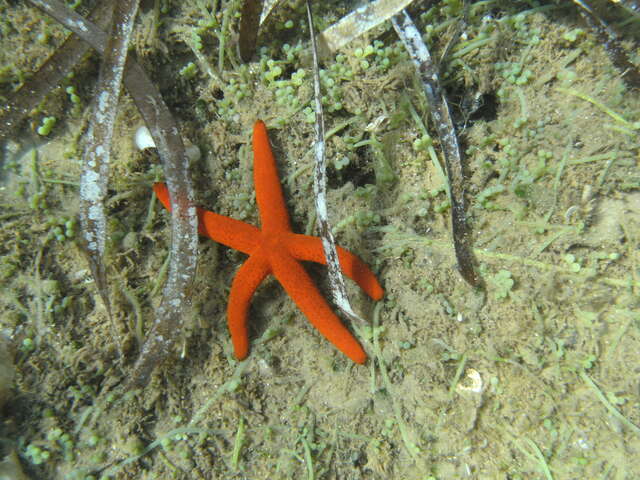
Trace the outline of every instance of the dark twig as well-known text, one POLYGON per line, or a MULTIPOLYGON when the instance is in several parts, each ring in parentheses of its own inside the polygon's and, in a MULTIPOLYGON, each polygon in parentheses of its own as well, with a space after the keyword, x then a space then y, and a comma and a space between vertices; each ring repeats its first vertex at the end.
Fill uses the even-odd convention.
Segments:
POLYGON ((451 204, 453 240, 459 269, 464 279, 471 285, 475 287, 481 286, 481 281, 473 266, 474 262, 465 213, 465 182, 461 154, 456 133, 444 92, 440 86, 438 70, 419 32, 413 23, 407 12, 403 12, 393 17, 392 22, 396 31, 406 48, 415 66, 423 85, 426 96, 430 106, 431 117, 439 137, 444 156, 449 185, 449 196, 451 204))
MULTIPOLYGON (((7 104, 3 106, 0 115, 0 144, 7 140, 20 126, 24 118, 55 88, 61 83, 64 78, 83 57, 91 46, 74 35, 70 35, 65 41, 19 89, 8 99, 7 104)), ((112 7, 112 1, 105 1, 98 4, 95 10, 91 13, 90 18, 95 19, 101 27, 109 24, 112 7)))
POLYGON ((618 3, 625 9, 631 13, 638 17, 640 16, 640 0, 609 0, 613 3, 618 3))
MULTIPOLYGON (((156 319, 129 381, 129 387, 143 387, 147 383, 154 368, 168 356, 183 325, 183 314, 189 305, 188 289, 194 276, 197 257, 197 218, 193 200, 193 189, 188 171, 188 161, 176 123, 157 89, 140 66, 129 55, 124 74, 124 83, 145 121, 154 140, 163 164, 172 206, 172 244, 168 278, 163 291, 163 299, 156 313, 156 319)), ((106 34, 94 25, 56 0, 29 0, 79 36, 102 54, 106 46, 106 34)))
POLYGON ((326 197, 326 186, 327 180, 326 171, 324 123, 320 84, 317 47, 310 2, 307 0, 306 4, 307 10, 313 57, 313 69, 315 112, 316 116, 315 125, 316 134, 315 149, 314 190, 315 201, 319 231, 327 264, 332 295, 337 306, 344 314, 352 320, 364 321, 353 310, 348 299, 344 279, 340 267, 336 246, 328 216, 326 197))
MULTIPOLYGON (((640 68, 632 63, 627 54, 620 44, 616 33, 591 6, 586 0, 572 0, 581 8, 580 13, 604 45, 607 52, 612 62, 621 73, 621 77, 628 87, 638 89, 640 89, 640 68)), ((627 2, 626 7, 631 9, 638 8, 637 2, 627 2)), ((635 13, 640 13, 637 9, 635 13)))
POLYGON ((263 4, 262 0, 244 0, 242 8, 239 32, 239 47, 241 59, 246 63, 250 61, 256 50, 258 33, 259 33, 260 20, 263 4))

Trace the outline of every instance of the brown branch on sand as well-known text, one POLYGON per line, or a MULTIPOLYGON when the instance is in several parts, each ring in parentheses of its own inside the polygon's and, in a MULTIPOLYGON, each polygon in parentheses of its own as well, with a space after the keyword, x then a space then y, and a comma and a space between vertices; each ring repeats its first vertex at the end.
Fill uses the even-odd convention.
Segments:
MULTIPOLYGON (((90 45, 75 35, 70 35, 63 43, 17 91, 8 98, 0 113, 0 143, 4 143, 19 129, 23 121, 29 114, 55 87, 61 83, 66 76, 90 49, 90 45)), ((88 17, 102 27, 108 25, 112 9, 112 1, 105 1, 98 4, 88 17)))
POLYGON ((444 156, 449 186, 448 190, 451 203, 453 241, 459 270, 463 278, 471 285, 479 288, 483 283, 474 268, 475 260, 471 249, 469 229, 466 224, 465 205, 465 183, 461 153, 455 129, 451 117, 445 94, 440 85, 437 67, 424 43, 420 34, 407 12, 404 10, 392 18, 392 23, 413 62, 422 83, 430 108, 431 116, 440 141, 444 156))
MULTIPOLYGON (((629 88, 640 89, 640 68, 632 62, 624 49, 620 43, 618 35, 612 27, 607 23, 593 6, 586 0, 573 0, 575 4, 580 7, 580 13, 592 30, 603 44, 612 62, 621 73, 621 78, 629 88)), ((636 1, 629 1, 620 3, 636 18, 640 18, 640 4, 636 1)))

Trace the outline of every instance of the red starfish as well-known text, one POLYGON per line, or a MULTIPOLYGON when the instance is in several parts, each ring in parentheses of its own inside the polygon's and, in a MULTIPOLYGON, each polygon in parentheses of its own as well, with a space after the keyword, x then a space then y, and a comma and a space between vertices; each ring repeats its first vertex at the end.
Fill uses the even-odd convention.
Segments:
MULTIPOLYGON (((247 358, 249 347, 247 327, 247 314, 251 298, 258 287, 268 274, 274 275, 300 309, 320 332, 341 351, 356 363, 363 364, 367 357, 361 346, 332 311, 299 260, 310 261, 327 265, 320 238, 293 233, 278 176, 275 159, 271 150, 265 124, 259 120, 254 125, 253 140, 255 189, 262 230, 249 224, 199 208, 197 212, 199 220, 199 233, 250 256, 238 270, 232 283, 228 305, 228 324, 236 356, 240 360, 247 358)), ((371 270, 355 255, 341 247, 337 247, 340 265, 344 273, 353 280, 374 300, 382 299, 383 290, 371 270)), ((164 206, 171 211, 168 190, 164 183, 156 183, 152 188, 164 206)))

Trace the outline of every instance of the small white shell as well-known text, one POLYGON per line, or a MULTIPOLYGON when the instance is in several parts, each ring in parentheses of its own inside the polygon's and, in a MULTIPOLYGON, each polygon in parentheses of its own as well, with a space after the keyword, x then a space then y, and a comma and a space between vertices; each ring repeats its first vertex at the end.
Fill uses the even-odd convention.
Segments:
POLYGON ((134 140, 135 144, 140 151, 145 150, 149 148, 156 148, 155 144, 149 130, 146 126, 142 126, 137 129, 135 133, 134 140))
POLYGON ((185 153, 190 162, 193 163, 197 161, 201 158, 201 152, 198 146, 193 144, 188 144, 190 143, 186 142, 185 149, 185 153))
POLYGON ((484 389, 483 381, 479 372, 472 368, 468 368, 466 376, 469 380, 466 385, 459 383, 456 387, 457 392, 460 393, 466 392, 481 393, 484 389))

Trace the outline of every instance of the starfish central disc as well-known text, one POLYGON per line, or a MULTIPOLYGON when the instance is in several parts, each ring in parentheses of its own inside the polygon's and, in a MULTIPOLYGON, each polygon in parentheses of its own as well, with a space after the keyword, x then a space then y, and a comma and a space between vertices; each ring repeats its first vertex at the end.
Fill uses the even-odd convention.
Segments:
POLYGON ((268 233, 262 232, 260 238, 260 244, 261 248, 267 252, 282 249, 286 244, 286 236, 279 233, 268 233))

